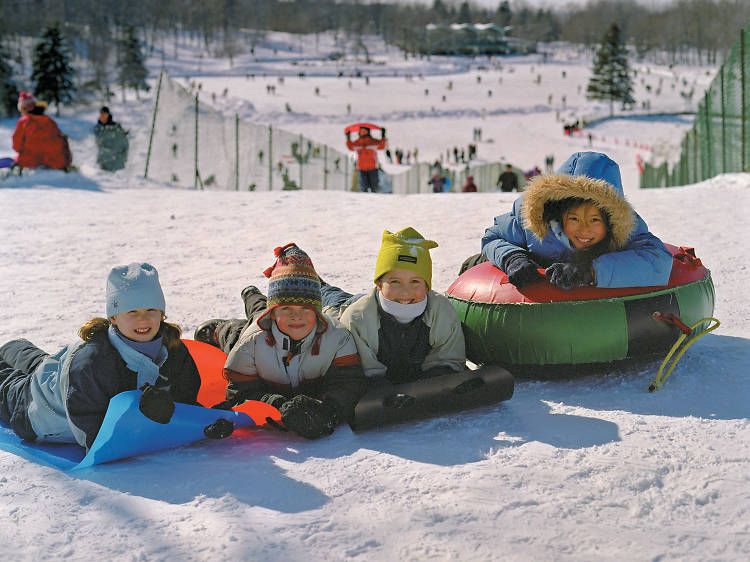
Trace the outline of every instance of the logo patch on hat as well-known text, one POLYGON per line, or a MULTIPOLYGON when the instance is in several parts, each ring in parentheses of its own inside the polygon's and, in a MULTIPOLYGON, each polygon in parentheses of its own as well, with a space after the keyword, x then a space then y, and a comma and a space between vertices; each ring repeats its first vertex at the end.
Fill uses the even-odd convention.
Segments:
POLYGON ((407 255, 403 255, 399 254, 397 260, 398 261, 403 262, 407 262, 416 264, 417 262, 417 258, 413 256, 407 255))

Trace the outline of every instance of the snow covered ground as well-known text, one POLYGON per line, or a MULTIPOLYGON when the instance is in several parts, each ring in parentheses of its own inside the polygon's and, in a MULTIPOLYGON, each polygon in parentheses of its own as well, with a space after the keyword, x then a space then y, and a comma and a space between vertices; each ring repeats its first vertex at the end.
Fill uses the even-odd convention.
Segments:
MULTIPOLYGON (((564 381, 518 381, 512 400, 479 410, 357 434, 342 426, 329 438, 313 442, 264 430, 251 438, 207 442, 102 466, 73 477, 0 451, 0 547, 11 559, 218 560, 747 560, 750 556, 750 395, 747 384, 750 344, 746 254, 750 175, 729 173, 694 186, 638 191, 635 149, 623 140, 678 144, 691 119, 628 118, 602 122, 591 130, 605 140, 593 146, 621 162, 628 197, 655 234, 671 244, 693 246, 714 277, 720 328, 691 347, 659 393, 646 392, 658 362, 564 381)), ((194 191, 156 184, 125 172, 107 174, 96 169, 92 127, 98 106, 65 111, 58 122, 71 137, 79 174, 39 171, 0 187, 0 342, 22 335, 51 352, 75 338, 75 331, 86 319, 103 314, 105 276, 113 265, 144 259, 159 268, 170 318, 190 334, 203 319, 241 314, 240 289, 249 284, 267 286, 261 271, 273 262, 273 247, 293 240, 309 252, 321 276, 354 291, 369 287, 382 231, 412 226, 441 244, 433 253, 435 289, 446 290, 464 258, 478 250, 480 237, 495 215, 509 210, 515 195, 497 193, 402 196, 314 191, 249 193, 194 191)), ((223 61, 201 60, 205 91, 218 91, 216 105, 342 146, 341 126, 361 118, 380 120, 395 144, 418 146, 427 161, 454 144, 471 142, 471 128, 483 127, 480 157, 491 160, 504 156, 523 166, 541 165, 547 153, 559 161, 588 144, 582 139, 564 137, 547 96, 568 92, 567 106, 581 115, 598 110, 575 93, 591 66, 585 59, 541 61, 531 58, 502 60, 502 70, 482 70, 440 60, 406 61, 395 52, 381 49, 368 87, 362 79, 336 78, 339 69, 370 68, 351 60, 332 68, 321 62, 321 77, 295 77, 293 58, 279 62, 271 49, 256 48, 257 61, 237 58, 231 70, 223 61), (431 111, 449 80, 455 84, 444 111, 431 111), (275 97, 265 94, 265 83, 277 83, 276 74, 288 76, 275 97), (388 76, 407 64, 415 80, 388 76), (328 98, 325 105, 312 94, 315 83, 328 98), (483 88, 493 82, 492 104, 483 88)), ((132 129, 149 123, 152 100, 109 103, 116 118, 132 129)), ((183 66, 195 81, 199 59, 180 50, 179 59, 165 59, 166 66, 183 66)), ((678 87, 665 89, 661 111, 684 110, 678 87)), ((12 119, 1 123, 0 154, 11 154, 12 119)), ((702 68, 676 71, 704 87, 711 79, 702 68)), ((311 60, 326 56, 322 48, 305 54, 311 60)), ((134 146, 134 158, 141 158, 145 148, 134 146)), ((654 66, 651 77, 669 72, 654 66)), ((286 37, 272 36, 279 48, 286 37)))

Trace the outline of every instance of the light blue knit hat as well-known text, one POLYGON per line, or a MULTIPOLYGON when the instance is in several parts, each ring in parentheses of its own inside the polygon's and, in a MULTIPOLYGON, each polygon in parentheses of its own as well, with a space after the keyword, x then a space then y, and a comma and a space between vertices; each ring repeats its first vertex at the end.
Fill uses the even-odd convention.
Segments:
POLYGON ((134 262, 128 265, 118 266, 112 269, 107 279, 106 294, 106 317, 110 318, 120 313, 132 310, 153 308, 165 312, 165 299, 160 284, 157 270, 151 264, 134 262))

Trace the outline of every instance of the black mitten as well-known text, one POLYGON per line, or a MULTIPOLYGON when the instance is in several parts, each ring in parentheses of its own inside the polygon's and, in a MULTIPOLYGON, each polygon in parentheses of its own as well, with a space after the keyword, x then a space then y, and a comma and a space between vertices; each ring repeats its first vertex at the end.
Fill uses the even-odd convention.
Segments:
POLYGON ((261 402, 264 402, 278 409, 281 405, 287 401, 287 398, 282 395, 278 394, 272 394, 264 394, 260 399, 261 402))
POLYGON ((322 436, 331 434, 340 421, 336 406, 329 402, 325 402, 303 395, 298 395, 283 404, 280 408, 282 422, 286 428, 308 439, 315 439, 322 436))
POLYGON ((503 258, 502 265, 502 269, 507 274, 509 282, 517 287, 521 288, 534 282, 542 278, 538 271, 539 265, 530 259, 529 254, 524 251, 518 251, 507 255, 503 258))
POLYGON ((551 284, 559 287, 564 290, 568 290, 572 288, 590 285, 593 283, 593 276, 590 263, 581 264, 565 263, 554 263, 545 270, 545 274, 551 284))
POLYGON ((169 423, 174 412, 175 406, 169 391, 156 388, 148 383, 144 383, 141 387, 142 395, 139 402, 139 409, 145 416, 154 421, 163 424, 169 423))
POLYGON ((213 409, 227 410, 231 410, 234 406, 238 405, 241 401, 239 401, 235 398, 225 400, 210 407, 213 409))
POLYGON ((209 425, 204 428, 204 433, 208 438, 215 439, 220 439, 225 438, 232 434, 234 427, 233 423, 223 418, 219 418, 217 421, 209 425))

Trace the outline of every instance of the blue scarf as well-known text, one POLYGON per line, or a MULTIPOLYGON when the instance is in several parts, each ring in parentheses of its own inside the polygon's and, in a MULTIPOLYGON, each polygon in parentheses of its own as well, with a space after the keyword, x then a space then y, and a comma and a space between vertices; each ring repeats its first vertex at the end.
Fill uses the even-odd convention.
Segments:
MULTIPOLYGON (((124 337, 115 326, 110 325, 108 332, 108 337, 110 342, 120 355, 125 362, 128 369, 137 373, 137 384, 136 388, 140 388, 145 382, 155 386, 157 378, 160 376, 159 369, 164 363, 168 356, 167 348, 161 344, 161 335, 151 342, 145 342, 145 344, 152 344, 158 340, 158 350, 154 358, 150 357, 146 351, 141 351, 139 347, 143 348, 145 345, 140 342, 135 342, 124 337)), ((152 351, 150 346, 145 346, 147 351, 152 351)))

